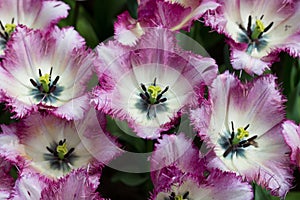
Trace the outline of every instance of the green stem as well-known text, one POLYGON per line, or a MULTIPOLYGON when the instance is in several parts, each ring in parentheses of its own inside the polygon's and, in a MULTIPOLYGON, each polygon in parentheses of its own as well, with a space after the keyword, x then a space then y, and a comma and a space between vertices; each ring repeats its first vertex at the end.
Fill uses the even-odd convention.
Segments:
POLYGON ((75 29, 77 30, 77 24, 79 13, 80 2, 76 1, 75 0, 74 12, 73 19, 73 23, 72 23, 75 29))

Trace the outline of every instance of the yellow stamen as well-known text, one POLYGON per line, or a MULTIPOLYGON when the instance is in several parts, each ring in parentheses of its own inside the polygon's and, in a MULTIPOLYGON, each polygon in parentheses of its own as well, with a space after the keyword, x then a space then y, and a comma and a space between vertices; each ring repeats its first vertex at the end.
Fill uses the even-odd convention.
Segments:
POLYGON ((183 196, 181 195, 177 195, 176 197, 175 195, 175 200, 183 200, 183 196))
POLYGON ((256 26, 260 32, 263 32, 265 28, 263 22, 260 20, 256 20, 256 26))
POLYGON ((66 145, 65 141, 62 145, 58 145, 56 149, 56 150, 58 154, 58 156, 61 160, 65 158, 64 157, 68 152, 68 150, 66 146, 66 145))
POLYGON ((237 131, 238 131, 237 135, 237 139, 241 140, 244 139, 244 138, 249 136, 249 132, 243 128, 241 127, 242 128, 238 128, 237 131))
POLYGON ((44 92, 48 92, 49 91, 49 87, 50 79, 49 81, 50 75, 48 74, 43 75, 45 76, 40 76, 39 80, 42 85, 44 92))
POLYGON ((258 39, 259 36, 263 31, 264 33, 265 27, 262 21, 260 20, 256 20, 255 27, 251 35, 251 38, 254 39, 258 39))
POLYGON ((148 92, 150 93, 151 97, 151 98, 156 99, 159 93, 162 91, 160 87, 158 86, 157 86, 152 85, 148 87, 148 92))
POLYGON ((9 34, 10 36, 14 30, 15 30, 16 26, 15 24, 6 24, 5 27, 5 32, 9 34))
POLYGON ((237 129, 237 133, 233 139, 232 142, 234 145, 238 144, 245 138, 249 136, 249 132, 242 127, 241 127, 237 129))

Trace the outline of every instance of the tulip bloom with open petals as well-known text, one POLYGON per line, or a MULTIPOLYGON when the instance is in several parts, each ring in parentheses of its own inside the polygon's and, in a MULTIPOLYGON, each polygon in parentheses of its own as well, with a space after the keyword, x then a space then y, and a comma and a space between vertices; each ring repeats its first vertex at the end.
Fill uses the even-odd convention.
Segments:
POLYGON ((113 117, 122 120, 126 120, 131 128, 133 128, 137 135, 144 138, 156 138, 160 136, 160 132, 168 130, 175 124, 178 117, 186 107, 197 104, 198 94, 203 94, 203 85, 209 85, 216 76, 217 68, 213 59, 200 56, 180 49, 177 45, 175 35, 167 29, 150 29, 141 39, 135 48, 125 47, 116 41, 111 41, 106 44, 100 44, 96 49, 97 54, 96 67, 96 72, 99 78, 99 84, 93 91, 92 101, 96 108, 113 117))
POLYGON ((193 124, 198 131, 202 139, 212 148, 214 156, 213 155, 209 165, 211 167, 217 167, 223 170, 236 172, 238 174, 244 176, 249 182, 254 181, 258 184, 270 190, 274 195, 285 196, 290 187, 292 176, 288 154, 290 150, 285 141, 282 134, 282 123, 284 119, 284 115, 283 98, 278 90, 275 81, 275 77, 270 75, 261 77, 247 84, 243 84, 236 78, 228 73, 217 76, 210 91, 210 98, 206 104, 204 102, 198 109, 191 111, 191 119, 193 124))
POLYGON ((183 200, 190 199, 196 200, 219 199, 249 200, 253 198, 253 192, 250 184, 242 180, 242 177, 236 175, 236 174, 215 169, 207 170, 205 160, 199 156, 199 151, 194 146, 191 139, 187 139, 182 132, 180 135, 166 135, 161 139, 159 139, 154 152, 150 159, 152 164, 151 178, 154 186, 154 190, 151 196, 150 200, 175 200, 179 199, 183 200))
POLYGON ((274 1, 264 0, 256 0, 252 1, 246 0, 231 0, 233 1, 222 0, 218 1, 221 5, 217 11, 211 13, 205 17, 205 23, 212 27, 220 33, 224 33, 229 39, 228 41, 231 47, 231 53, 232 64, 235 69, 243 69, 250 74, 256 74, 261 75, 274 61, 278 60, 278 56, 279 52, 286 52, 295 57, 300 57, 300 48, 299 44, 300 40, 300 28, 299 24, 300 10, 300 1, 290 1, 278 0, 274 1))
POLYGON ((0 155, 17 164, 22 173, 29 172, 36 172, 51 179, 57 179, 66 175, 74 169, 83 168, 89 168, 92 175, 104 165, 114 158, 119 153, 116 149, 116 144, 102 132, 100 132, 100 127, 98 123, 98 119, 87 115, 85 120, 75 121, 67 121, 51 115, 45 116, 34 114, 25 119, 15 128, 15 126, 9 127, 3 126, 3 134, 0 134, 0 155))
POLYGON ((67 17, 68 13, 69 7, 68 5, 61 1, 51 0, 1 0, 0 5, 0 56, 3 56, 7 41, 9 40, 11 35, 15 31, 16 26, 20 25, 24 25, 30 28, 37 29, 42 29, 47 28, 57 23, 61 19, 67 17))
MULTIPOLYGON (((154 191, 152 195, 151 200, 176 200, 178 199, 187 200, 191 199, 196 200, 219 199, 245 200, 249 200, 253 199, 253 194, 251 186, 247 183, 243 182, 242 178, 235 175, 234 173, 222 172, 219 170, 214 170, 208 177, 206 180, 201 182, 198 178, 190 175, 183 176, 180 182, 174 182, 171 187, 166 187, 162 189, 154 191)), ((174 178, 173 176, 169 178, 174 178)))
POLYGON ((88 82, 92 75, 92 64, 94 56, 92 50, 87 50, 84 39, 71 27, 62 29, 55 27, 44 32, 38 30, 34 31, 25 27, 17 27, 14 34, 11 39, 7 44, 7 48, 6 55, 0 67, 0 80, 1 100, 7 103, 7 105, 15 115, 16 118, 21 118, 35 111, 41 110, 69 120, 82 118, 88 106, 89 101, 86 89, 88 82))

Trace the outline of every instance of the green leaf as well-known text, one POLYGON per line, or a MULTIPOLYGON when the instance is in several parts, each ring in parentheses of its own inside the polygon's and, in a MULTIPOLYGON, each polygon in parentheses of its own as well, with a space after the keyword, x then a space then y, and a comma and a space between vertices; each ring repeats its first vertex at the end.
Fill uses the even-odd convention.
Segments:
POLYGON ((149 143, 148 141, 137 137, 136 135, 128 125, 127 122, 122 121, 108 117, 107 118, 107 128, 109 132, 120 140, 125 148, 130 151, 142 153, 140 152, 148 152, 152 150, 153 149, 149 149, 149 143))
POLYGON ((127 0, 127 4, 126 4, 128 8, 129 13, 130 13, 133 18, 137 18, 137 11, 138 5, 136 0, 127 0))
POLYGON ((14 119, 11 119, 12 115, 13 114, 8 111, 10 110, 7 110, 5 105, 6 104, 2 103, 0 105, 0 124, 7 124, 7 125, 14 122, 18 121, 14 119))
POLYGON ((254 183, 253 185, 254 189, 254 196, 255 194, 254 199, 257 200, 280 200, 280 198, 279 197, 275 197, 270 194, 270 192, 258 185, 254 183))
POLYGON ((272 67, 272 71, 274 71, 278 77, 278 82, 281 83, 282 83, 283 93, 286 97, 289 97, 290 93, 295 89, 299 81, 299 72, 298 68, 296 64, 296 60, 288 55, 286 54, 281 54, 280 57, 280 62, 274 63, 272 67))
POLYGON ((80 10, 80 16, 77 21, 77 31, 81 34, 79 35, 83 36, 86 40, 87 45, 93 48, 94 47, 97 45, 98 45, 99 41, 96 34, 94 29, 90 22, 92 21, 88 19, 90 18, 89 17, 83 9, 82 7, 80 10))
POLYGON ((211 28, 210 28, 206 26, 202 23, 196 20, 191 28, 190 32, 185 32, 187 35, 191 37, 198 42, 207 50, 211 49, 217 46, 217 45, 224 40, 224 36, 212 31, 211 28))
POLYGON ((300 87, 300 83, 298 83, 297 87, 293 90, 290 93, 288 97, 287 108, 287 115, 288 119, 294 120, 295 122, 299 123, 300 121, 300 87))
POLYGON ((80 33, 81 36, 85 38, 87 45, 93 48, 94 47, 99 43, 99 40, 95 31, 93 24, 93 17, 87 11, 83 5, 84 2, 77 1, 71 0, 65 0, 65 2, 69 4, 71 8, 69 12, 69 14, 67 18, 60 21, 59 24, 60 27, 73 26, 74 26, 76 30, 80 33))
POLYGON ((96 73, 93 73, 92 77, 91 78, 88 83, 87 89, 88 91, 92 91, 92 90, 98 83, 98 75, 97 77, 96 73))
POLYGON ((111 1, 105 0, 95 0, 94 3, 94 9, 93 7, 94 13, 93 18, 94 20, 95 30, 100 41, 103 41, 113 35, 113 24, 116 19, 116 16, 126 10, 126 8, 125 4, 127 3, 126 0, 109 0, 111 1))
POLYGON ((289 192, 287 195, 285 200, 299 200, 300 198, 300 192, 289 192))
POLYGON ((71 0, 64 0, 64 2, 68 4, 70 6, 69 15, 68 14, 67 18, 61 20, 58 24, 60 27, 70 26, 74 25, 72 23, 74 18, 74 14, 75 2, 77 1, 71 0))
POLYGON ((111 181, 113 182, 117 182, 119 181, 125 184, 126 185, 131 186, 133 187, 138 186, 146 182, 151 177, 147 174, 136 174, 121 172, 116 172, 116 174, 112 177, 111 181))

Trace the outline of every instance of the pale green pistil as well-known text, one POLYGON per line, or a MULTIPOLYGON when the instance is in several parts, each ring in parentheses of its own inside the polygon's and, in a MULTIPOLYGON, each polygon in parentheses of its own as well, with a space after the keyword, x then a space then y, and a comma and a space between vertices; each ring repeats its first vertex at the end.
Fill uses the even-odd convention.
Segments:
POLYGON ((56 89, 56 85, 60 77, 58 76, 57 75, 53 82, 52 80, 51 82, 52 71, 53 69, 51 66, 50 73, 50 74, 47 73, 43 75, 42 74, 41 70, 39 68, 39 80, 38 78, 37 83, 34 79, 30 79, 31 84, 38 89, 40 93, 47 94, 53 93, 56 89))
POLYGON ((59 159, 63 160, 65 157, 65 156, 68 152, 68 150, 65 141, 62 145, 58 145, 56 149, 57 153, 59 159))
POLYGON ((150 99, 149 99, 152 105, 153 104, 156 102, 157 97, 162 90, 159 86, 150 85, 147 90, 150 94, 150 99))
POLYGON ((258 39, 261 34, 265 31, 265 27, 262 21, 260 20, 256 20, 255 27, 251 35, 251 37, 253 40, 258 39))
POLYGON ((241 127, 237 129, 238 132, 233 139, 232 142, 233 145, 237 145, 238 144, 243 140, 249 136, 249 132, 242 127, 241 127))
POLYGON ((45 75, 39 77, 39 80, 43 88, 43 91, 47 93, 48 92, 49 92, 50 75, 49 74, 45 74, 45 75))
POLYGON ((166 97, 162 98, 164 93, 166 93, 167 92, 169 88, 168 86, 163 90, 162 91, 161 87, 156 85, 156 78, 154 78, 154 83, 147 87, 142 83, 141 84, 141 89, 142 89, 144 93, 140 93, 139 95, 142 99, 144 101, 148 104, 152 105, 166 102, 167 100, 167 98, 166 97))
POLYGON ((176 197, 175 195, 175 200, 183 200, 183 196, 181 195, 177 195, 176 197))
POLYGON ((256 19, 253 24, 252 16, 250 15, 249 14, 247 26, 245 27, 244 28, 243 24, 238 24, 239 27, 243 33, 239 33, 237 38, 239 42, 243 43, 247 43, 248 45, 246 52, 251 55, 254 49, 255 49, 259 52, 263 49, 265 49, 268 45, 268 39, 267 32, 271 29, 274 24, 274 22, 270 22, 266 27, 266 25, 263 21, 264 15, 263 15, 258 19, 256 19))
POLYGON ((62 171, 65 173, 69 172, 74 164, 75 160, 79 157, 74 153, 75 149, 74 147, 70 147, 68 142, 68 146, 66 139, 64 139, 57 142, 59 143, 53 142, 49 145, 51 146, 46 146, 47 152, 43 154, 44 161, 48 161, 51 169, 56 170, 62 171))
POLYGON ((247 130, 250 125, 251 124, 246 125, 245 127, 241 127, 237 129, 237 132, 234 131, 234 126, 233 122, 231 122, 232 130, 230 136, 230 138, 227 138, 222 136, 220 140, 219 139, 219 144, 225 149, 226 149, 224 153, 223 152, 223 157, 225 158, 231 153, 235 153, 241 155, 243 155, 244 149, 250 146, 258 147, 258 143, 254 140, 259 136, 255 135, 251 136, 253 137, 248 138, 250 134, 249 133, 247 130))

